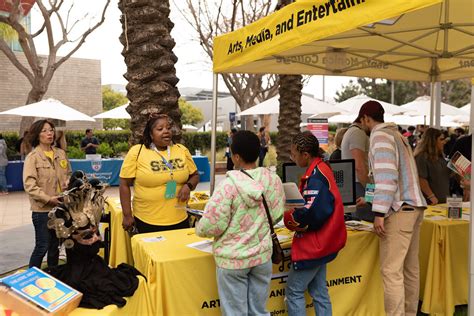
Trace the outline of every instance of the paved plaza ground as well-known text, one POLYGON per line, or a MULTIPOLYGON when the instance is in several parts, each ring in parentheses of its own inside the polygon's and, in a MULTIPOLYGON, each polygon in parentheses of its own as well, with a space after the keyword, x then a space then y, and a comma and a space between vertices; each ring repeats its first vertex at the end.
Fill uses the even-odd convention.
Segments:
MULTIPOLYGON (((0 275, 20 267, 27 265, 34 246, 34 231, 32 223, 30 205, 28 197, 26 193, 22 191, 20 192, 12 192, 4 196, 0 196, 0 275)), ((118 198, 119 194, 118 187, 109 187, 105 195, 112 198, 118 198)), ((210 186, 210 182, 198 183, 197 191, 209 190, 210 186)), ((216 183, 224 179, 225 175, 216 175, 216 183)))

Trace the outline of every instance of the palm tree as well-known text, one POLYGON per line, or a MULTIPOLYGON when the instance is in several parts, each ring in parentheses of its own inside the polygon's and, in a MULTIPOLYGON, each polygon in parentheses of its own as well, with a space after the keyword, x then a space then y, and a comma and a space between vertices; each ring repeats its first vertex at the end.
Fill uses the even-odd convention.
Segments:
MULTIPOLYGON (((282 163, 290 161, 290 150, 292 138, 300 131, 301 115, 302 75, 279 75, 279 91, 280 99, 277 142, 276 148, 277 152, 277 162, 278 170, 281 170, 282 163)), ((276 10, 293 2, 293 0, 280 0, 277 5, 276 10)))
POLYGON ((277 151, 277 162, 279 169, 284 162, 290 162, 290 150, 292 138, 300 131, 301 115, 302 75, 280 75, 279 82, 280 108, 279 113, 277 143, 276 147, 277 151))
MULTIPOLYGON (((121 22, 123 31, 120 37, 120 41, 125 46, 122 53, 128 70, 124 76, 128 81, 127 88, 127 94, 130 104, 127 109, 131 116, 131 143, 136 145, 141 139, 143 130, 150 113, 167 113, 181 128, 181 113, 179 109, 178 102, 180 95, 176 85, 179 80, 176 76, 175 65, 177 58, 172 51, 175 43, 170 33, 174 25, 169 18, 170 10, 169 0, 139 0, 127 1, 119 1, 119 8, 122 12, 121 22)), ((175 140, 179 140, 181 135, 179 134, 175 140)))

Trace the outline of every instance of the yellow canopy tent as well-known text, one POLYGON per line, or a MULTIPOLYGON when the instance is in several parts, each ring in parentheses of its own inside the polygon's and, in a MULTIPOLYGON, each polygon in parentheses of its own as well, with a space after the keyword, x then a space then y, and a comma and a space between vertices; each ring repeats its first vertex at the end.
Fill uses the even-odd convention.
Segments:
MULTIPOLYGON (((299 1, 274 14, 236 31, 216 38, 214 42, 214 73, 259 73, 336 75, 422 81, 434 83, 447 80, 474 77, 474 5, 472 0, 446 0, 436 5, 429 6, 433 1, 360 1, 335 0, 326 2, 299 1), (424 9, 412 11, 418 8, 424 9)), ((434 95, 432 106, 431 125, 439 126, 440 118, 439 114, 440 85, 433 85, 434 95)))
MULTIPOLYGON (((276 12, 245 27, 214 39, 214 85, 213 124, 217 113, 217 77, 219 73, 290 74, 337 75, 423 81, 432 82, 432 94, 438 103, 432 105, 432 117, 436 118, 435 125, 439 126, 441 89, 439 81, 474 77, 474 0, 395 0, 391 1, 371 0, 302 0, 291 4, 276 12)), ((470 306, 474 306, 474 266, 472 258, 474 250, 474 230, 471 226, 470 306)), ((211 173, 215 170, 215 133, 211 145, 211 173)), ((214 174, 211 175, 211 191, 214 187, 214 174)), ((474 122, 474 112, 471 111, 471 122, 474 122)), ((471 202, 474 198, 474 190, 471 194, 471 202)))

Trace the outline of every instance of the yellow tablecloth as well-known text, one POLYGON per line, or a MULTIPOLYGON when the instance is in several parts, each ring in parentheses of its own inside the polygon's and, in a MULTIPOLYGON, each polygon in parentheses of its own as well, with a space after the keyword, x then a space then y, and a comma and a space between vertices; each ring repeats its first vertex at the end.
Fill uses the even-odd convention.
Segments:
MULTIPOLYGON (((422 312, 434 315, 453 315, 456 305, 468 304, 468 256, 469 222, 460 220, 448 220, 446 217, 446 205, 431 207, 425 211, 425 219, 422 225, 420 239, 420 299, 423 303, 421 308, 422 312)), ((469 210, 464 210, 464 212, 469 212, 469 210)))
MULTIPOLYGON (((116 268, 121 263, 127 263, 133 266, 134 262, 131 247, 130 238, 127 232, 122 229, 122 221, 123 217, 120 200, 116 198, 107 198, 106 211, 110 212, 111 216, 111 241, 109 265, 116 268)), ((203 210, 207 201, 194 198, 200 195, 200 197, 210 193, 207 191, 196 191, 191 193, 191 198, 188 204, 189 207, 194 209, 203 210)))
MULTIPOLYGON (((455 305, 467 304, 468 294, 468 253, 469 223, 465 221, 444 219, 439 220, 438 216, 446 216, 446 206, 431 207, 425 211, 425 219, 422 226, 420 240, 420 298, 423 302, 422 311, 426 313, 453 315, 455 305)), ((200 239, 192 234, 174 242, 174 249, 167 254, 169 248, 158 243, 143 245, 137 241, 133 256, 129 236, 121 227, 122 215, 119 200, 111 200, 109 209, 112 215, 112 239, 110 264, 115 267, 122 262, 133 264, 133 257, 137 258, 137 252, 140 260, 134 264, 146 275, 149 273, 156 280, 154 273, 164 273, 164 279, 174 280, 173 273, 169 278, 165 268, 175 270, 169 266, 169 262, 174 262, 178 267, 183 265, 200 275, 199 279, 212 285, 212 290, 208 290, 201 295, 199 299, 211 298, 218 299, 217 292, 215 288, 214 263, 210 254, 203 253, 183 246, 200 239), (153 253, 160 258, 156 261, 149 259, 153 253), (151 272, 147 270, 151 264, 156 268, 151 272), (190 262, 197 266, 189 268, 190 262), (180 259, 185 259, 184 263, 178 263, 180 259), (198 259, 204 255, 207 259, 198 259), (160 263, 165 259, 168 263, 160 263)), ((382 286, 380 281, 378 255, 378 241, 372 233, 350 233, 348 245, 335 261, 328 266, 328 280, 333 275, 338 275, 332 269, 343 271, 349 267, 355 270, 354 263, 365 262, 372 262, 371 267, 373 282, 379 280, 375 287, 379 290, 377 298, 372 299, 370 303, 375 305, 374 310, 383 310, 382 286), (376 259, 366 259, 368 253, 377 255, 376 259), (366 241, 356 241, 366 237, 366 241), (359 238, 359 234, 368 236, 359 238)), ((167 304, 169 298, 162 290, 166 288, 178 293, 180 285, 150 283, 153 302, 159 302, 159 310, 166 311, 172 310, 167 304)), ((352 295, 344 294, 343 301, 353 300, 355 303, 345 303, 342 305, 357 305, 358 296, 368 296, 364 292, 358 290, 352 295)), ((329 289, 331 294, 337 300, 338 295, 333 293, 343 288, 357 288, 352 285, 329 289)), ((359 300, 358 308, 366 314, 369 307, 364 306, 366 300, 359 300)), ((190 205, 197 209, 204 209, 205 201, 199 205, 190 205)), ((178 277, 194 279, 188 276, 184 276, 178 271, 178 277)), ((335 306, 340 309, 338 301, 333 301, 335 306)), ((194 305, 198 304, 198 299, 194 299, 194 305)), ((348 272, 347 276, 356 275, 348 272)), ((285 288, 283 283, 279 289, 285 288)), ((276 285, 273 280, 272 288, 276 285)), ((176 306, 180 305, 176 299, 176 306)))
MULTIPOLYGON (((181 230, 137 235, 132 238, 132 248, 136 267, 147 277, 153 304, 155 315, 220 315, 219 304, 216 281, 214 260, 211 254, 185 246, 198 241, 206 240, 196 236, 193 229, 181 230), (162 236, 161 241, 154 241, 146 238, 162 236)), ((383 315, 383 292, 381 279, 378 267, 378 240, 374 234, 366 232, 349 232, 348 243, 335 260, 328 265, 328 274, 327 281, 335 315, 383 315)), ((280 315, 287 312, 283 300, 289 261, 281 265, 274 265, 270 296, 267 307, 275 315, 280 315)), ((308 315, 314 315, 314 311, 307 296, 308 310, 308 315)))
MULTIPOLYGON (((109 305, 100 310, 95 309, 77 308, 68 315, 75 316, 116 316, 153 315, 152 306, 149 292, 146 281, 143 277, 139 276, 139 286, 132 297, 126 298, 127 304, 122 308, 120 308, 115 305, 109 305)), ((0 316, 18 316, 18 314, 14 313, 2 306, 0 301, 0 316)))

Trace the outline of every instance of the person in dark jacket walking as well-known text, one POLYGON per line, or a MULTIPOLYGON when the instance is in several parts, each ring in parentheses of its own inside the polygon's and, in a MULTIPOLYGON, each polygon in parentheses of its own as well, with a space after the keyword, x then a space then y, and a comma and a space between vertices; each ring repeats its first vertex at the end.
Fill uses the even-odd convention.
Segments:
POLYGON ((344 211, 342 199, 334 178, 333 172, 327 163, 321 159, 318 140, 311 132, 308 131, 295 135, 291 147, 291 158, 300 167, 307 167, 306 173, 301 180, 300 191, 305 201, 305 205, 285 212, 284 217, 285 226, 295 232, 292 243, 291 259, 292 263, 287 282, 286 293, 288 312, 289 316, 298 315, 306 315, 306 306, 304 294, 307 289, 312 298, 316 315, 332 315, 332 307, 326 284, 326 264, 336 258, 338 251, 344 247, 347 238, 347 234, 344 221, 344 211))

